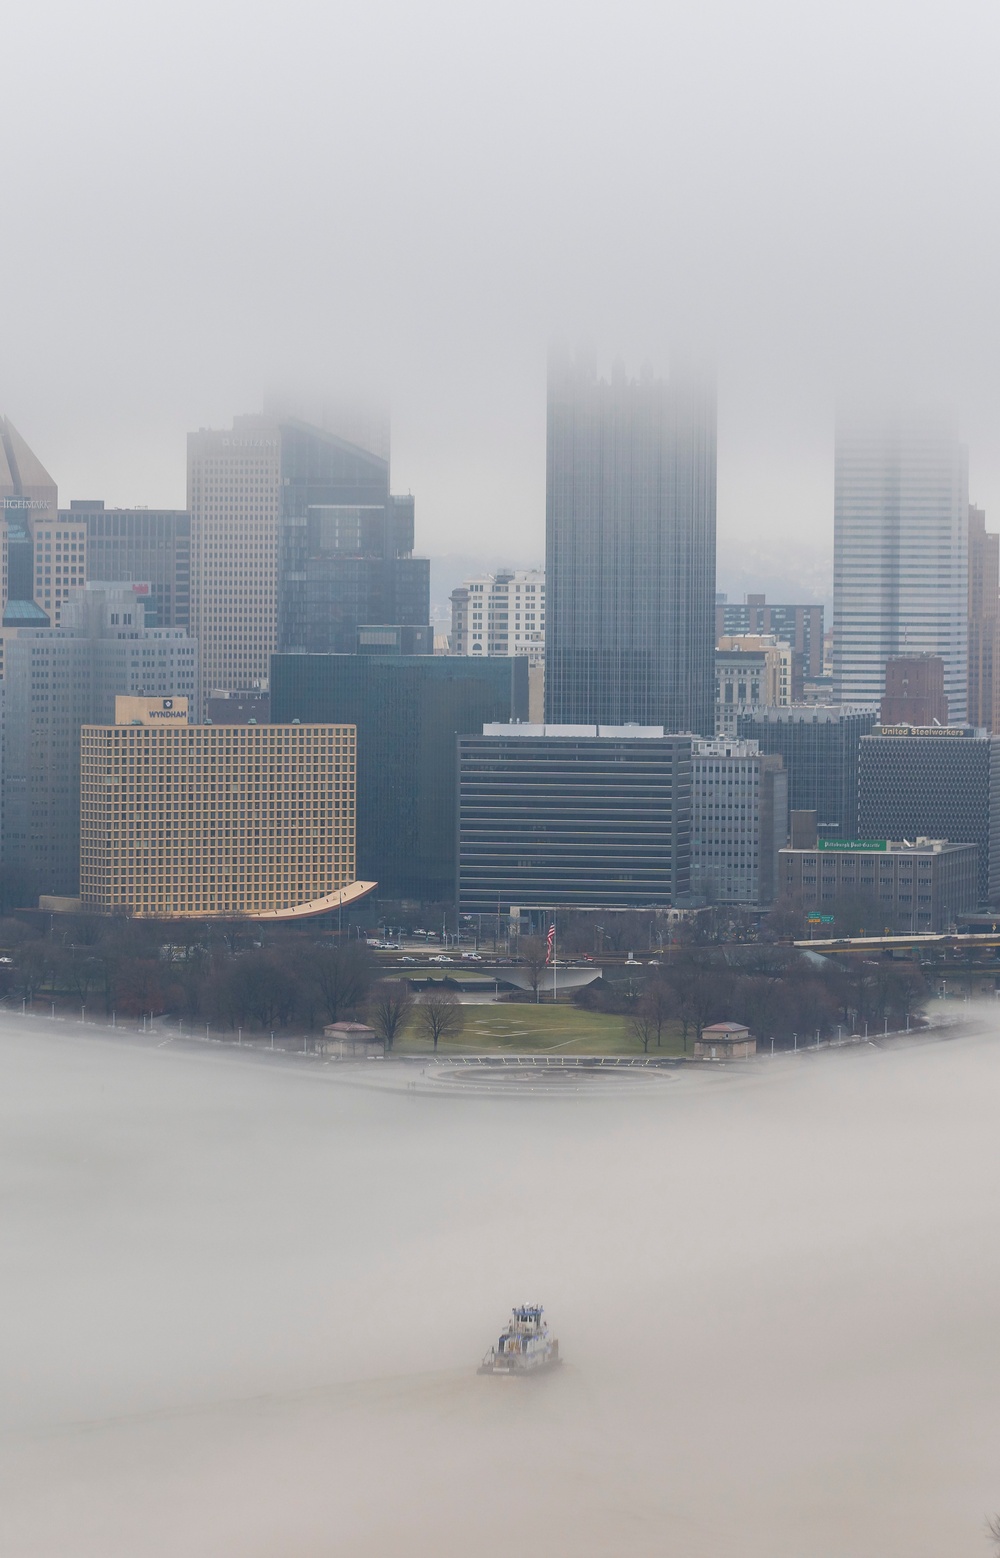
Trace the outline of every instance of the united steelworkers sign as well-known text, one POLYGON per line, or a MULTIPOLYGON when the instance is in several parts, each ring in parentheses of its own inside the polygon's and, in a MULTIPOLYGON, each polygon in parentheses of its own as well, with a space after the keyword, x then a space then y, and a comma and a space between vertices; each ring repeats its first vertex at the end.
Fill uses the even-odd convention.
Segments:
POLYGON ((881 736, 904 737, 913 737, 956 738, 975 736, 975 729, 971 727, 945 726, 919 727, 907 725, 882 725, 876 729, 881 736))

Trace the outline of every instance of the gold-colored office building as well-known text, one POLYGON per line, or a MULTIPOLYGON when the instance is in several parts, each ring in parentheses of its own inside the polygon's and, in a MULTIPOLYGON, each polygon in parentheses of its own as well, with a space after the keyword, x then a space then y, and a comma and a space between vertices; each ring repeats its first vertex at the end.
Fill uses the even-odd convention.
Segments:
POLYGON ((117 698, 115 726, 84 726, 81 733, 81 907, 151 918, 230 916, 285 920, 308 917, 356 900, 375 885, 355 881, 355 727, 351 725, 194 725, 187 723, 187 699, 117 698))

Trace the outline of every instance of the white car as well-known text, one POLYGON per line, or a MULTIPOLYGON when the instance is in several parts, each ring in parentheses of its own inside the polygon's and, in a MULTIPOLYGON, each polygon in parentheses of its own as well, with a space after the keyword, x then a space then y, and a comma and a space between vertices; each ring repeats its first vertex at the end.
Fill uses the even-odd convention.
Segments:
POLYGON ((441 954, 430 957, 429 961, 436 963, 452 963, 454 959, 448 955, 441 954))

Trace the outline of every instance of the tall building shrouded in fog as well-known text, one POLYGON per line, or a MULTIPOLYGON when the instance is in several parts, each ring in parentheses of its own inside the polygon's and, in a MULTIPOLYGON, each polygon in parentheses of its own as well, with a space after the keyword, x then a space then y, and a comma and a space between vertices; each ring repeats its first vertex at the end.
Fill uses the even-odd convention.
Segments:
POLYGON ((716 531, 716 425, 714 392, 702 383, 678 375, 665 382, 645 367, 637 380, 616 366, 610 381, 598 378, 592 366, 557 355, 550 362, 548 401, 546 553, 546 720, 556 724, 641 724, 714 735, 715 557, 716 531))
POLYGON ((205 692, 266 689, 273 650, 348 653, 390 642, 430 649, 429 562, 413 557, 414 502, 390 493, 388 453, 288 416, 275 415, 237 417, 229 432, 202 430, 188 436, 188 506, 191 518, 191 619, 202 653, 202 685, 205 692), (393 630, 423 628, 416 634, 393 630))
POLYGON ((879 705, 889 658, 923 653, 941 656, 945 669, 944 690, 951 720, 959 725, 966 720, 968 659, 968 489, 966 452, 945 420, 935 416, 841 416, 837 426, 835 466, 834 696, 840 703, 879 705))
POLYGON ((995 732, 1000 731, 1000 536, 986 531, 986 516, 982 509, 970 504, 969 517, 969 634, 968 719, 971 724, 995 732))

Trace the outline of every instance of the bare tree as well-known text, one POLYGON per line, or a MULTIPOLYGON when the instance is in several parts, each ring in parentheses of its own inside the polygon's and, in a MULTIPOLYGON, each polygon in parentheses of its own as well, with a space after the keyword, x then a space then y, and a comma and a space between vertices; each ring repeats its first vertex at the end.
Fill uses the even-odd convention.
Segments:
POLYGON ((418 1033, 432 1041, 435 1053, 440 1039, 457 1037, 464 1030, 464 1010, 455 991, 440 987, 426 991, 415 1004, 414 1018, 418 1033))
POLYGON ((548 961, 548 948, 546 939, 539 936, 526 936, 519 939, 519 958, 525 964, 531 988, 537 999, 541 978, 548 961))
POLYGON ((414 1007, 414 999, 409 986, 403 980, 380 980, 370 990, 367 1008, 368 1022, 384 1043, 387 1051, 391 1049, 396 1038, 405 1026, 414 1007))
POLYGON ((674 989, 662 975, 653 979, 648 986, 640 1002, 640 1008, 645 1010, 651 1020, 657 1048, 661 1047, 663 1028, 677 1014, 678 1002, 674 989))
POLYGON ((993 1542, 998 1553, 1000 1553, 1000 1515, 997 1515, 986 1521, 986 1530, 988 1538, 993 1542))
POLYGON ((367 947, 356 942, 348 945, 324 947, 315 953, 315 975, 329 1022, 337 1022, 345 1014, 359 1010, 363 1005, 374 978, 375 960, 367 947))
POLYGON ((642 1000, 630 1015, 628 1019, 627 1029, 630 1035, 641 1044, 644 1053, 648 1053, 649 1044, 656 1031, 656 1022, 646 1002, 642 1000))

